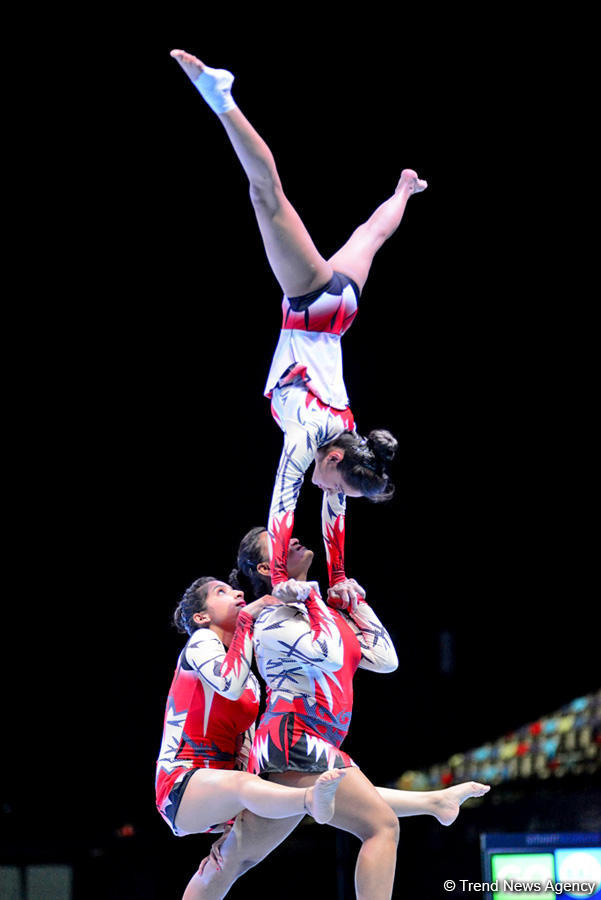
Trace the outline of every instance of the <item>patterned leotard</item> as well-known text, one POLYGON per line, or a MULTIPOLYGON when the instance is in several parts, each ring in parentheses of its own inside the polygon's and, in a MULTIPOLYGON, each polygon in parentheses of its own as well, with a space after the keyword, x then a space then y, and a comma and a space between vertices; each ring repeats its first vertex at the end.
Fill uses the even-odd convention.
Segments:
POLYGON ((392 672, 399 663, 389 635, 370 606, 361 599, 352 615, 327 607, 321 598, 317 584, 312 582, 312 591, 306 602, 266 608, 255 622, 254 645, 259 670, 267 685, 267 707, 256 731, 249 762, 249 771, 257 774, 290 770, 316 772, 356 765, 340 747, 350 726, 353 698, 353 676, 358 667, 378 672, 392 672))
POLYGON ((176 834, 175 818, 188 780, 198 768, 246 769, 259 705, 260 691, 258 682, 250 668, 252 657, 253 618, 241 609, 231 645, 227 652, 215 633, 205 628, 196 629, 180 655, 166 705, 163 736, 156 771, 156 801, 158 810, 176 834))
MULTIPOLYGON (((274 587, 288 579, 287 564, 288 547, 294 524, 294 512, 305 473, 319 449, 347 430, 356 430, 343 379, 341 340, 357 314, 359 291, 357 285, 343 273, 335 272, 329 283, 319 290, 299 298, 284 298, 282 328, 265 388, 265 395, 270 398, 273 417, 284 432, 284 445, 277 472, 268 520, 271 553, 272 583, 274 587)), ((344 562, 345 494, 323 493, 322 526, 327 558, 330 586, 345 579, 344 562)))

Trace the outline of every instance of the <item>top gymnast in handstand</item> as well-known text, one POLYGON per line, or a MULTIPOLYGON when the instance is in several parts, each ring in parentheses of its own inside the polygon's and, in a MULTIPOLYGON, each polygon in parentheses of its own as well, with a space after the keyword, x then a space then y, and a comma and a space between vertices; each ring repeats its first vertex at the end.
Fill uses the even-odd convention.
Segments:
POLYGON ((308 597, 311 588, 288 577, 287 558, 297 499, 306 469, 315 460, 313 482, 323 490, 322 523, 331 592, 346 600, 357 597, 354 581, 347 579, 344 570, 344 520, 346 496, 365 496, 373 501, 386 500, 394 493, 385 467, 396 451, 397 442, 389 431, 374 430, 364 439, 357 432, 343 381, 340 339, 356 316, 358 300, 367 278, 375 253, 399 226, 409 197, 428 186, 413 170, 404 169, 395 191, 328 261, 320 255, 296 210, 285 196, 271 151, 240 110, 231 96, 232 74, 222 69, 212 69, 182 49, 170 52, 218 116, 250 181, 250 196, 271 268, 284 294, 282 329, 264 392, 271 399, 273 416, 284 432, 285 438, 269 512, 271 571, 274 596, 301 599, 308 597))

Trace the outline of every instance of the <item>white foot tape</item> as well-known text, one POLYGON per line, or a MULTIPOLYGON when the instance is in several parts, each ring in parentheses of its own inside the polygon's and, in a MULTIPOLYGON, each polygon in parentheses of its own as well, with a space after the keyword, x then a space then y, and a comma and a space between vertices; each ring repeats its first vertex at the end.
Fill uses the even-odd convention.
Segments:
POLYGON ((213 111, 218 114, 226 112, 237 106, 231 95, 231 86, 234 80, 233 74, 226 70, 207 67, 193 83, 213 111))

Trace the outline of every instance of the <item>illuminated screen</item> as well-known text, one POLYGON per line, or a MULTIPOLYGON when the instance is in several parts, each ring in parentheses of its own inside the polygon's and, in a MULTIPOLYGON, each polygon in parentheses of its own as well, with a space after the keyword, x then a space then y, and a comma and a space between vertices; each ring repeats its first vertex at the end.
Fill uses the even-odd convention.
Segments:
POLYGON ((595 897, 601 897, 601 847, 583 849, 564 849, 555 851, 557 881, 562 883, 575 882, 579 883, 586 882, 594 882, 597 886, 597 890, 589 894, 565 892, 563 896, 568 898, 595 897))
POLYGON ((535 896, 541 900, 553 900, 557 897, 574 898, 601 898, 601 833, 560 833, 546 834, 528 833, 524 834, 482 834, 481 841, 483 880, 493 891, 483 891, 484 897, 499 900, 514 900, 519 895, 535 896), (583 890, 569 888, 573 885, 583 885, 583 890), (554 888, 558 884, 563 885, 557 892, 554 888))
MULTIPOLYGON (((545 885, 550 881, 554 883, 555 866, 553 854, 545 853, 522 853, 518 854, 491 854, 492 881, 501 888, 492 895, 499 900, 515 900, 516 892, 502 890, 502 886, 518 882, 526 884, 540 884, 545 885)), ((536 896, 541 900, 555 900, 556 895, 554 891, 537 891, 536 896)))

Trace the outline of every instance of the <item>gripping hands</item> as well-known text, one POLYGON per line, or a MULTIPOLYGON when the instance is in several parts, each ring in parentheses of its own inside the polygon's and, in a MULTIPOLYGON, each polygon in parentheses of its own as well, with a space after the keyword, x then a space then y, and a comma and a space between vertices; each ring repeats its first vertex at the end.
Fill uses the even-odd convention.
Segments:
POLYGON ((365 599, 366 593, 364 589, 357 583, 355 579, 346 579, 329 588, 327 596, 327 601, 330 606, 337 609, 347 610, 351 614, 355 612, 360 599, 365 599))
POLYGON ((312 590, 319 590, 317 582, 299 581, 295 579, 289 579, 279 583, 272 588, 272 595, 284 603, 304 602, 309 596, 312 590))

